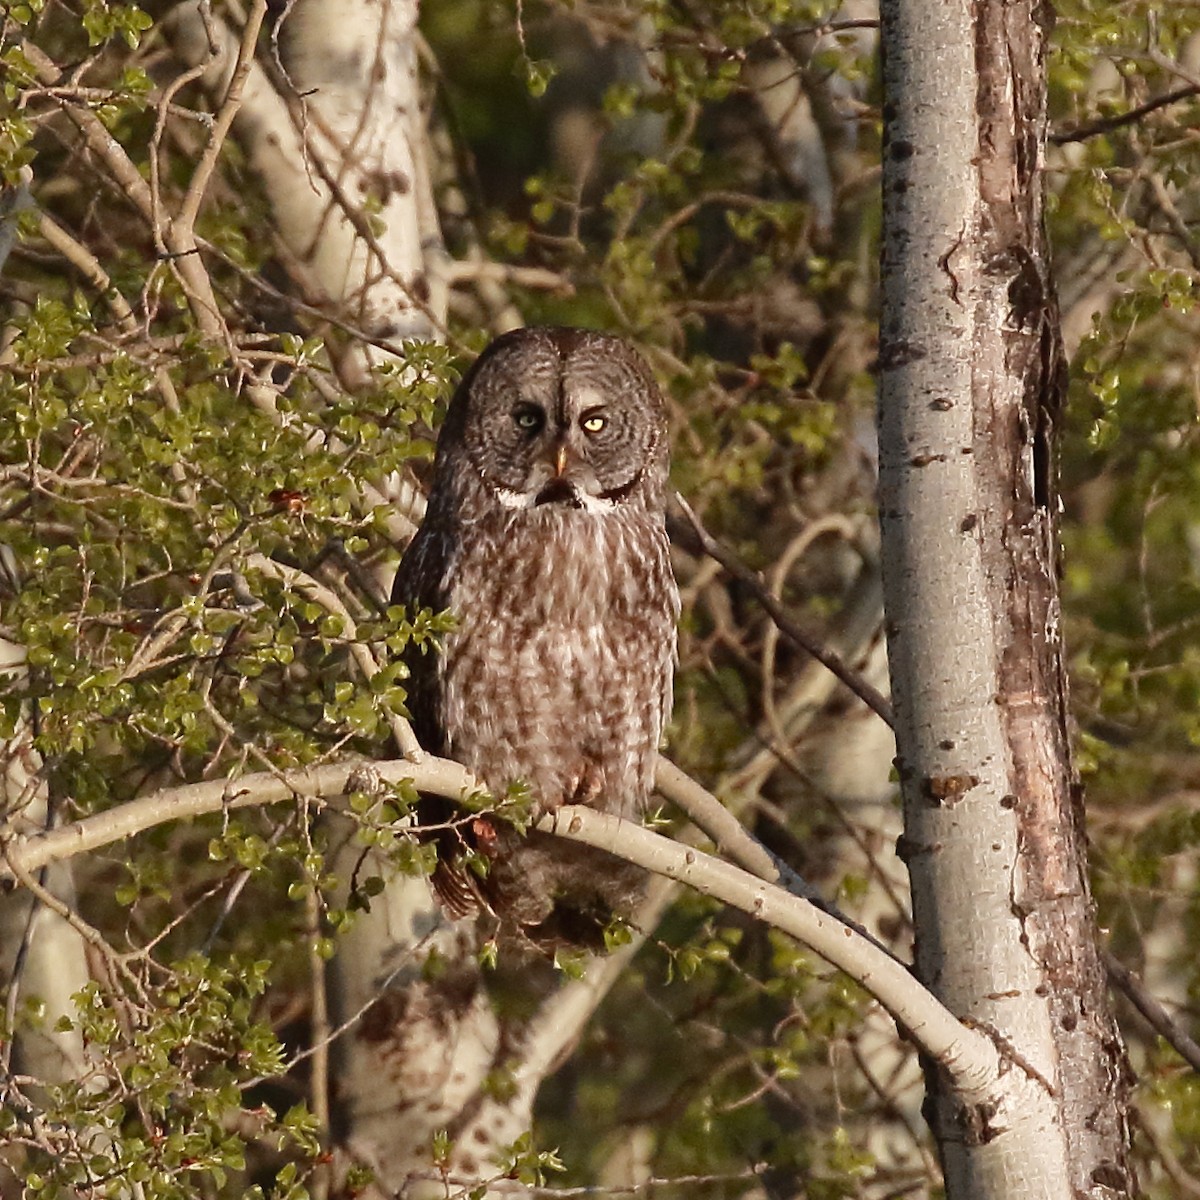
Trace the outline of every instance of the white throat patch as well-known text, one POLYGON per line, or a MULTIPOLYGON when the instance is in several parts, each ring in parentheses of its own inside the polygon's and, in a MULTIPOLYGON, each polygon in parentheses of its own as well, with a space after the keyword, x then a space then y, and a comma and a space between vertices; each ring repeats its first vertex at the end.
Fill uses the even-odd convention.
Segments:
MULTIPOLYGON (((516 510, 530 509, 536 506, 536 493, 523 493, 504 488, 495 488, 494 492, 501 505, 509 509, 516 510)), ((604 497, 592 496, 585 493, 576 492, 575 496, 580 508, 584 511, 593 514, 603 514, 612 512, 617 506, 617 502, 604 497)))
POLYGON ((516 492, 505 488, 495 488, 495 495, 503 506, 510 509, 524 509, 532 507, 535 497, 529 494, 516 492))

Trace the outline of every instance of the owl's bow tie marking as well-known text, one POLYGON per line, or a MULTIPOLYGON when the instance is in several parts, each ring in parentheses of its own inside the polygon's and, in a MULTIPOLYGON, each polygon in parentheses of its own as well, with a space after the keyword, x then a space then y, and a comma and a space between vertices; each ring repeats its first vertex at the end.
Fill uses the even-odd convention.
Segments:
MULTIPOLYGON (((547 504, 566 504, 572 507, 579 508, 583 506, 575 487, 560 475, 556 476, 538 492, 534 502, 535 506, 539 506, 547 504)), ((566 453, 562 450, 560 456, 566 453)))

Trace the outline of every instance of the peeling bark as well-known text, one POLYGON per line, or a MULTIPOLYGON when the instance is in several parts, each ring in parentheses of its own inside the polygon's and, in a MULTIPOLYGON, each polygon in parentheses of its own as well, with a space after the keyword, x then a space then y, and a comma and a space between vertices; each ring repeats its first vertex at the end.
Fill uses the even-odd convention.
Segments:
POLYGON ((949 1197, 1109 1197, 1131 1194, 1124 1051, 1107 1001, 1086 870, 1081 794, 1071 764, 1056 565, 1053 433, 1064 385, 1057 307, 1050 278, 1042 210, 1042 151, 1045 135, 1043 53, 1049 9, 1027 2, 936 5, 895 0, 882 6, 885 71, 883 306, 880 352, 880 499, 889 641, 906 829, 901 845, 912 879, 919 976, 959 1015, 992 1034, 1016 1070, 1041 1083, 1037 1101, 1014 1122, 998 1125, 991 1113, 965 1110, 943 1083, 933 1088, 932 1120, 941 1150, 949 1197))

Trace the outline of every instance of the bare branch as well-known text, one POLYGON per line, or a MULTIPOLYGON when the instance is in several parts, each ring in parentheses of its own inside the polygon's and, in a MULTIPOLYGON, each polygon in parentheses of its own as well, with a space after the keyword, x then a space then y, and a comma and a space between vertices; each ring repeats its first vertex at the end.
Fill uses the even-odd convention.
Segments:
POLYGON ((256 0, 247 17, 238 49, 237 60, 206 145, 194 172, 179 212, 172 222, 172 232, 181 239, 189 239, 194 247, 194 225, 224 142, 241 108, 244 89, 250 74, 259 33, 267 10, 266 0, 256 0))
POLYGON ((891 704, 876 688, 803 629, 791 618, 755 573, 732 552, 711 536, 686 501, 677 492, 675 498, 687 518, 703 550, 750 590, 787 639, 819 661, 890 726, 894 723, 891 704))
MULTIPOLYGON (((303 796, 324 800, 356 790, 355 772, 368 764, 342 762, 281 772, 261 772, 231 780, 216 780, 162 789, 107 811, 43 833, 27 836, 1 835, 10 867, 28 872, 55 861, 72 858, 135 835, 172 820, 287 801, 303 796)), ((483 790, 462 765, 446 760, 427 757, 420 763, 400 759, 369 764, 371 772, 384 783, 411 782, 419 791, 454 799, 483 790)), ((0 867, 0 882, 13 877, 14 870, 0 867)))
POLYGON ((1131 970, 1110 953, 1105 953, 1105 966, 1109 977, 1156 1032, 1168 1042, 1195 1071, 1200 1072, 1200 1044, 1193 1040, 1152 993, 1145 986, 1131 970))
MULTIPOLYGON (((914 979, 908 969, 871 940, 809 902, 729 864, 614 817, 569 805, 542 820, 542 829, 609 851, 653 872, 684 883, 791 934, 868 989, 928 1054, 944 1066, 969 1102, 1016 1103, 1007 1084, 1001 1088, 1001 1054, 986 1035, 962 1025, 914 979)), ((6 868, 0 876, 24 881, 40 866, 118 841, 168 820, 289 800, 299 796, 327 798, 356 790, 355 772, 364 765, 342 763, 275 774, 266 771, 234 781, 213 781, 166 789, 65 827, 27 837, 8 837, 4 849, 6 868)), ((399 760, 369 765, 376 778, 389 783, 409 781, 418 789, 454 799, 478 789, 476 781, 458 764, 429 757, 419 764, 399 760)), ((1020 1072, 1007 1072, 1007 1078, 1028 1085, 1037 1082, 1020 1072)))
POLYGON ((771 854, 749 833, 737 818, 722 805, 718 799, 669 760, 661 756, 656 767, 655 782, 656 790, 683 811, 695 825, 711 838, 719 851, 743 868, 762 878, 774 881, 779 878, 779 868, 771 854))
POLYGON ((1051 134, 1048 140, 1053 144, 1060 145, 1083 141, 1095 136, 1105 134, 1137 122, 1154 111, 1200 94, 1200 84, 1190 84, 1151 99, 1133 109, 1077 127, 1051 134))
MULTIPOLYGON (((88 147, 105 166, 123 193, 154 229, 154 207, 149 186, 122 146, 107 129, 97 114, 90 109, 55 96, 54 100, 83 136, 88 147)), ((33 67, 40 82, 44 84, 55 84, 60 76, 60 70, 53 60, 30 41, 22 41, 20 48, 21 53, 33 67)))
POLYGON ((1021 1092, 1045 1086, 1030 1073, 1013 1071, 989 1036, 963 1024, 918 982, 909 969, 863 936, 805 900, 719 860, 613 816, 577 806, 565 806, 541 819, 539 829, 602 849, 653 872, 684 883, 794 937, 855 980, 879 1002, 923 1050, 945 1069, 966 1104, 997 1104, 992 1116, 1003 1123, 999 1111, 1016 1112, 1021 1092))
MULTIPOLYGON (((165 243, 172 256, 172 262, 187 295, 193 316, 204 333, 228 346, 233 356, 233 345, 207 271, 201 261, 195 233, 195 222, 224 141, 242 105, 242 98, 253 60, 258 33, 266 13, 266 0, 256 0, 246 22, 239 45, 236 63, 210 137, 190 182, 179 213, 170 221, 165 232, 165 243)), ((260 387, 251 387, 248 392, 257 405, 267 411, 273 410, 273 403, 268 393, 260 387)))

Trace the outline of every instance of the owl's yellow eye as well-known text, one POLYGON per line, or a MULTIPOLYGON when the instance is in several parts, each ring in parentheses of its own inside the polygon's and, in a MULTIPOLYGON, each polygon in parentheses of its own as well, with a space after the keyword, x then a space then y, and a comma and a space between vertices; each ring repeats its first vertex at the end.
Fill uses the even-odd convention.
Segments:
POLYGON ((544 418, 541 409, 531 405, 524 405, 514 410, 513 419, 518 428, 526 432, 532 432, 542 428, 544 418))
POLYGON ((599 414, 593 413, 583 417, 579 423, 586 433, 594 434, 604 429, 607 424, 607 419, 599 414))

